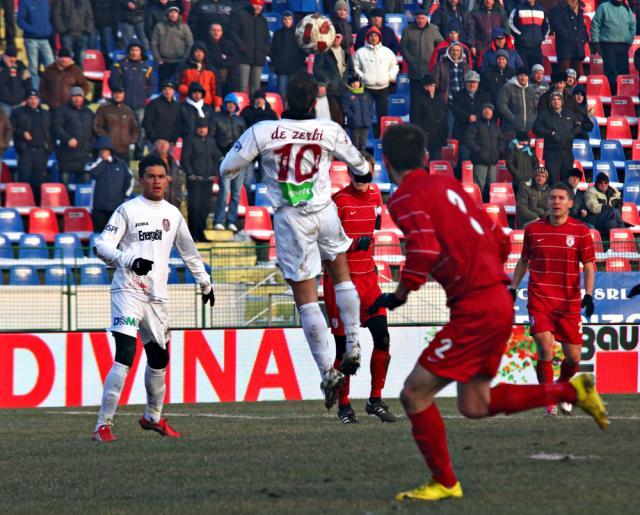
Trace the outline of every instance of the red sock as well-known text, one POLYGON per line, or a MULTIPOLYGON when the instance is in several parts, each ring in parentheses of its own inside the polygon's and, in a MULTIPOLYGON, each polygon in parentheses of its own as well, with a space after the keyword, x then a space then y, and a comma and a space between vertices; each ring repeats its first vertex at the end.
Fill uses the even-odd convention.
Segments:
POLYGON ((434 480, 449 488, 455 485, 457 480, 452 468, 446 441, 446 431, 442 418, 436 405, 432 403, 428 408, 418 413, 408 415, 412 425, 412 430, 413 436, 420 451, 424 458, 426 463, 432 474, 434 480))
POLYGON ((536 372, 539 384, 553 383, 554 376, 552 364, 552 361, 544 361, 538 360, 536 367, 536 372))
POLYGON ((501 384, 495 387, 490 390, 491 400, 490 398, 489 412, 490 416, 500 413, 510 414, 534 408, 557 404, 560 402, 567 402, 574 403, 576 400, 576 391, 570 383, 553 383, 537 385, 523 385, 501 384))
MULTIPOLYGON (((350 376, 345 376, 345 380, 339 390, 339 395, 338 402, 339 406, 345 406, 350 404, 349 394, 350 388, 350 376)), ((342 362, 342 360, 336 358, 334 362, 334 368, 339 369, 342 362)))
POLYGON ((559 383, 563 382, 567 382, 578 372, 579 368, 579 363, 568 363, 565 357, 561 364, 561 369, 560 376, 558 380, 559 383))
POLYGON ((384 387, 390 360, 390 355, 388 351, 383 351, 376 349, 374 349, 372 354, 370 363, 371 383, 371 389, 370 398, 382 398, 382 390, 384 387))

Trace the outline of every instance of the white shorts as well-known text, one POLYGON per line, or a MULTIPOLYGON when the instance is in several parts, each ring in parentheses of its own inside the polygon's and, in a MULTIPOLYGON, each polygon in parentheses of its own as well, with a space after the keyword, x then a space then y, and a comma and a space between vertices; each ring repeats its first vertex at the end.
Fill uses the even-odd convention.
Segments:
POLYGON ((109 329, 109 331, 122 333, 134 337, 139 333, 143 344, 155 341, 161 348, 166 348, 166 344, 171 338, 168 320, 168 308, 166 303, 142 301, 129 293, 116 291, 111 293, 111 308, 113 325, 109 329))
POLYGON ((333 202, 319 212, 304 215, 299 208, 291 207, 284 207, 277 210, 274 216, 274 227, 276 243, 276 251, 278 263, 285 278, 294 281, 304 281, 315 277, 323 271, 321 262, 326 260, 333 261, 337 255, 346 252, 351 245, 352 241, 345 233, 337 213, 337 208, 333 202))

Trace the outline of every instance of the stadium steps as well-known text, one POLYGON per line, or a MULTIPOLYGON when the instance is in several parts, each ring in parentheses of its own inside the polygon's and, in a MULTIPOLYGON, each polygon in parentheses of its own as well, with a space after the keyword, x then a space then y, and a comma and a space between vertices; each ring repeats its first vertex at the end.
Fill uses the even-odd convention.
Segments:
POLYGON ((256 268, 249 264, 246 268, 237 267, 227 268, 216 265, 214 260, 212 267, 212 275, 215 284, 231 283, 254 284, 266 281, 271 282, 270 276, 273 276, 275 284, 284 284, 284 280, 280 272, 272 268, 256 268))
POLYGON ((227 230, 215 230, 209 229, 204 231, 205 237, 211 242, 230 242, 233 240, 234 232, 227 230))

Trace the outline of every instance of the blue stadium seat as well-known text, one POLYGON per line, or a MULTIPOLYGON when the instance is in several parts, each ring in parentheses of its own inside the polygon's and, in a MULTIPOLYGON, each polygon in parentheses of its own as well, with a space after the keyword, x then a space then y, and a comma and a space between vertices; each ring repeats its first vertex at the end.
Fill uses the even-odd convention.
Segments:
POLYGON ((105 285, 109 284, 109 278, 106 266, 102 265, 85 265, 80 268, 80 285, 105 285))
POLYGON ((593 149, 594 148, 599 148, 601 144, 601 133, 600 128, 595 117, 591 117, 591 120, 594 126, 592 130, 589 134, 589 141, 593 149))
POLYGON ((54 251, 54 259, 63 259, 74 258, 78 259, 84 257, 79 238, 76 234, 70 233, 60 233, 55 236, 54 251))
POLYGON ((640 182, 636 183, 632 183, 630 184, 626 181, 625 181, 623 194, 623 198, 624 202, 631 202, 637 204, 635 205, 640 205, 640 182))
POLYGON ((172 266, 170 269, 168 279, 168 284, 180 284, 180 281, 178 273, 177 268, 176 268, 172 266))
POLYGON ((174 246, 173 246, 170 253, 170 259, 175 258, 176 258, 180 259, 180 255, 177 248, 174 246))
POLYGON ((410 81, 407 74, 398 74, 396 82, 396 94, 405 95, 410 95, 410 81))
POLYGON ((49 260, 49 255, 48 250, 43 235, 39 234, 24 234, 20 239, 19 243, 18 256, 19 259, 40 259, 49 260))
POLYGON ((2 156, 2 162, 6 164, 9 168, 17 168, 17 152, 14 145, 10 145, 7 149, 2 156))
POLYGON ((277 75, 274 73, 270 73, 268 78, 267 85, 267 91, 270 92, 278 92, 277 85, 277 75))
POLYGON ((377 140, 374 140, 374 145, 373 150, 374 160, 377 162, 382 163, 382 149, 381 142, 379 139, 375 139, 377 140))
POLYGON ((602 140, 600 151, 600 159, 613 162, 615 167, 622 169, 625 165, 625 156, 623 148, 620 142, 616 140, 602 140))
POLYGON ((74 205, 77 207, 82 207, 86 208, 91 209, 92 206, 93 188, 91 184, 77 184, 75 190, 75 194, 74 205))
POLYGON ((403 8, 405 11, 409 11, 413 13, 415 13, 420 7, 419 3, 418 5, 418 0, 403 0, 403 8))
POLYGON ((11 242, 16 242, 20 240, 21 236, 25 233, 23 221, 18 211, 13 208, 0 208, 0 233, 4 234, 11 242))
POLYGON ((74 284, 74 277, 71 269, 64 266, 50 266, 45 271, 45 280, 44 284, 52 286, 63 286, 69 284, 74 284))
POLYGON ((637 160, 625 161, 625 184, 640 184, 640 161, 637 160))
POLYGON ((584 168, 592 168, 594 159, 593 151, 591 146, 588 140, 580 139, 575 139, 573 142, 573 153, 574 159, 580 161, 584 168))
MULTIPOLYGON (((11 245, 11 241, 4 235, 0 234, 0 260, 5 260, 5 259, 12 260, 14 256, 13 254, 13 250, 11 245)), ((7 268, 9 267, 3 267, 1 261, 0 262, 0 269, 7 268)))
POLYGON ((192 273, 191 272, 187 267, 185 267, 184 272, 184 284, 196 284, 196 280, 192 273))
POLYGON ((391 28, 395 33, 397 38, 400 39, 402 35, 403 30, 407 25, 407 19, 405 14, 399 13, 387 13, 385 16, 385 24, 391 28))
POLYGON ((288 0, 272 0, 271 7, 271 12, 274 13, 281 13, 286 10, 288 10, 288 0))
POLYGON ((40 284, 37 272, 34 268, 26 266, 19 266, 11 269, 9 279, 9 285, 18 286, 25 286, 38 285, 40 284))
POLYGON ((269 30, 272 36, 274 32, 282 27, 282 17, 280 13, 274 12, 269 13, 264 13, 265 18, 267 19, 269 30))
POLYGON ((409 113, 409 95, 401 94, 388 95, 388 116, 407 116, 409 113))
POLYGON ((594 163, 593 172, 594 178, 599 173, 605 173, 609 178, 609 182, 618 182, 618 176, 616 168, 613 162, 611 161, 596 160, 594 163))
POLYGON ((267 195, 267 187, 266 183, 257 183, 255 191, 255 199, 254 204, 255 206, 266 207, 270 212, 273 212, 272 204, 270 200, 267 195))
POLYGON ((374 166, 374 173, 372 182, 378 185, 381 192, 387 192, 390 190, 391 184, 387 171, 382 162, 376 162, 374 166))
POLYGON ((100 233, 94 233, 90 235, 89 244, 89 257, 93 258, 97 257, 94 250, 95 245, 95 241, 98 236, 100 236, 100 233))

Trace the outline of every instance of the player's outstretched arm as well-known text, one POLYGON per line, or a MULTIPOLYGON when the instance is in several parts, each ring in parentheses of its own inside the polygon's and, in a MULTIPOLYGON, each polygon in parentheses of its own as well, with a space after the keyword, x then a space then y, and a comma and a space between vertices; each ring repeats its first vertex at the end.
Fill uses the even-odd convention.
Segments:
POLYGON ((125 233, 127 224, 125 217, 119 207, 113 214, 102 233, 96 239, 94 251, 97 256, 108 265, 123 268, 131 268, 137 256, 131 253, 124 252, 118 249, 118 245, 125 233))
POLYGON ((406 303, 410 290, 400 282, 397 287, 396 291, 393 293, 386 293, 379 296, 368 310, 368 313, 372 315, 376 313, 381 308, 386 308, 392 311, 406 303))
POLYGON ((336 146, 333 153, 338 159, 347 163, 354 175, 365 176, 373 173, 372 166, 353 144, 344 129, 340 128, 336 140, 336 146))
POLYGON ((596 269, 595 264, 595 260, 584 264, 584 280, 585 294, 582 301, 581 307, 585 308, 585 315, 590 318, 595 309, 593 298, 593 295, 595 283, 595 273, 596 269))
POLYGON ((256 142, 253 128, 249 128, 239 138, 225 156, 220 166, 220 174, 229 179, 235 178, 245 168, 257 158, 259 154, 259 150, 256 142))
POLYGON ((176 236, 175 245, 181 258, 196 280, 200 287, 204 304, 209 302, 212 307, 215 303, 215 297, 211 279, 205 268, 201 257, 190 234, 186 223, 181 216, 176 236))

